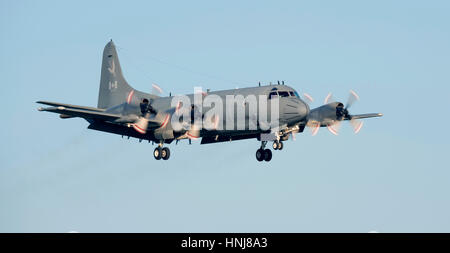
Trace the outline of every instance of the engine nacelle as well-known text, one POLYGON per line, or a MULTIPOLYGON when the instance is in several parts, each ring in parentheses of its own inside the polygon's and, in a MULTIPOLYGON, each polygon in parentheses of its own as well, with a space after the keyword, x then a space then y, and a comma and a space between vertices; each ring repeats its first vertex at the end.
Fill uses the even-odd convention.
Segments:
POLYGON ((321 126, 326 126, 329 124, 331 124, 336 121, 339 121, 345 118, 347 114, 346 110, 341 102, 332 102, 311 110, 309 115, 308 116, 308 121, 313 122, 319 122, 321 126))

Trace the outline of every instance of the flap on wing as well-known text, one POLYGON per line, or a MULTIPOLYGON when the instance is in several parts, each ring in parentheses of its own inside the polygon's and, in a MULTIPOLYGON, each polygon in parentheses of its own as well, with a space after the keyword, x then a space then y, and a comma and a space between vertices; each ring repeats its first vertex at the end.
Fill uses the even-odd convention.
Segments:
POLYGON ((381 113, 370 113, 368 114, 363 114, 355 115, 351 115, 351 119, 361 119, 365 118, 380 117, 384 115, 381 113))
POLYGON ((66 108, 70 108, 77 109, 93 111, 103 112, 106 110, 104 109, 93 107, 83 106, 67 104, 55 102, 43 101, 38 101, 35 103, 38 103, 46 105, 54 106, 59 107, 57 106, 62 106, 66 108))
POLYGON ((87 110, 83 109, 67 108, 63 106, 57 106, 59 107, 39 108, 37 109, 40 111, 44 111, 62 114, 66 117, 68 116, 85 118, 86 119, 96 119, 106 121, 114 121, 122 117, 121 116, 121 115, 116 114, 112 114, 103 112, 87 110))
POLYGON ((206 136, 202 137, 201 144, 208 144, 221 142, 232 141, 248 139, 253 138, 257 138, 261 135, 259 134, 251 133, 253 134, 235 135, 222 135, 210 136, 206 136))

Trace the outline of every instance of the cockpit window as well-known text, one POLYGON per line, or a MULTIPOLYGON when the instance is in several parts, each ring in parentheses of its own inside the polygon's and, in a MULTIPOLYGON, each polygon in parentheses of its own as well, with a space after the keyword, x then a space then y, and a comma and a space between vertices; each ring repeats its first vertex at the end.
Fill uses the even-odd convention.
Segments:
POLYGON ((277 92, 275 90, 273 93, 272 91, 269 95, 269 99, 277 98, 278 96, 277 92))
POLYGON ((289 92, 287 91, 280 91, 278 92, 280 97, 289 97, 289 92))
POLYGON ((290 96, 295 96, 295 95, 293 91, 289 91, 290 96))
POLYGON ((299 93, 298 95, 297 91, 294 91, 295 96, 298 98, 300 98, 299 93))

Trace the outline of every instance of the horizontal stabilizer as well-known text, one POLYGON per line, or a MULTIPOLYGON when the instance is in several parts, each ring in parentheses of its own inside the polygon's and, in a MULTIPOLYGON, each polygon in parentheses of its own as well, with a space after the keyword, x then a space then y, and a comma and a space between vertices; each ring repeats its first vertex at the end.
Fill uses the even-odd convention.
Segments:
POLYGON ((69 108, 86 110, 93 111, 103 112, 106 110, 104 109, 100 109, 100 108, 84 106, 74 105, 62 103, 45 101, 37 101, 36 103, 52 106, 57 106, 55 107, 62 106, 66 108, 69 108))
POLYGON ((39 108, 37 109, 40 111, 44 111, 62 114, 65 117, 70 116, 75 117, 79 117, 87 119, 92 119, 106 121, 114 121, 122 117, 121 116, 121 115, 102 112, 83 109, 68 108, 63 106, 57 106, 59 107, 39 108))

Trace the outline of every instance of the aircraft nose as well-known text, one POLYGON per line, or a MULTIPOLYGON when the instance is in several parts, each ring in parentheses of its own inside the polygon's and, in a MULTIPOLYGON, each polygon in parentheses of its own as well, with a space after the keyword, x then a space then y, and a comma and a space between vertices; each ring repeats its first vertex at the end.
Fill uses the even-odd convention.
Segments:
POLYGON ((306 117, 309 113, 309 107, 305 102, 301 101, 300 100, 300 105, 299 103, 298 109, 297 111, 299 115, 302 119, 306 117))
POLYGON ((284 109, 284 117, 286 121, 293 122, 297 122, 303 120, 309 113, 309 106, 305 103, 298 99, 294 99, 296 100, 292 100, 287 103, 285 108, 284 109))

